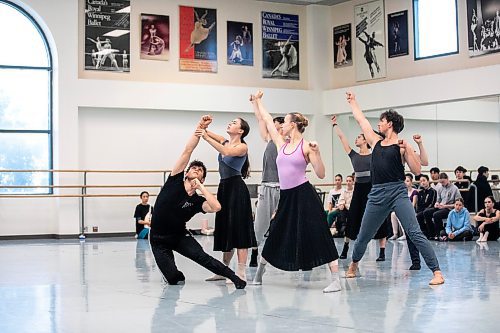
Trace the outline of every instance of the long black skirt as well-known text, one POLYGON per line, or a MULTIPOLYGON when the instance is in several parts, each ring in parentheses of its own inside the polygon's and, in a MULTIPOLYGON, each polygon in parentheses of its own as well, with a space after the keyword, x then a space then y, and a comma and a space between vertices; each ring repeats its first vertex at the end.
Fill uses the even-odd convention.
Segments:
POLYGON ((273 266, 282 270, 289 271, 308 270, 338 259, 338 253, 325 220, 325 213, 316 191, 310 183, 307 182, 294 188, 280 191, 280 198, 277 211, 271 226, 269 234, 263 249, 262 256, 273 266))
MULTIPOLYGON (((352 198, 349 210, 348 217, 346 232, 347 237, 352 240, 356 240, 360 230, 362 220, 365 210, 368 199, 368 195, 370 192, 372 187, 372 183, 356 183, 354 189, 352 198)), ((387 237, 389 232, 386 220, 383 225, 379 228, 373 239, 379 239, 387 237)))
POLYGON ((214 251, 219 251, 228 252, 234 249, 243 249, 257 246, 253 225, 252 210, 250 197, 248 189, 241 176, 235 176, 226 179, 222 179, 218 187, 217 198, 221 205, 221 210, 216 213, 214 237, 214 251))

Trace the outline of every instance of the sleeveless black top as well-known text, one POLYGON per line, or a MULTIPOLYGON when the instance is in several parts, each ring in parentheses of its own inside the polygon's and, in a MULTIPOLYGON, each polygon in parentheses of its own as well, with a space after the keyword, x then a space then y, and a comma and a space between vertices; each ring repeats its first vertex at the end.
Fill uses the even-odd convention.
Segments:
POLYGON ((379 140, 375 145, 372 154, 371 170, 372 184, 382 184, 392 182, 404 181, 405 179, 404 167, 401 156, 399 144, 395 144, 387 146, 382 146, 379 140))

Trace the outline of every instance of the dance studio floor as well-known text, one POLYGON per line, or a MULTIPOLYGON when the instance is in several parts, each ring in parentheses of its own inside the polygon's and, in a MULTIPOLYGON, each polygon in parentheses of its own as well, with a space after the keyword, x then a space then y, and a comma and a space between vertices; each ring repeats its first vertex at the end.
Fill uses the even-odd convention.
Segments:
MULTIPOLYGON (((187 277, 185 286, 168 286, 163 283, 150 251, 148 242, 132 239, 117 238, 84 241, 68 240, 0 241, 0 332, 174 332, 236 332, 461 332, 471 329, 475 332, 494 332, 499 328, 500 290, 499 242, 493 242, 480 246, 473 242, 453 244, 432 242, 446 278, 446 285, 429 288, 431 273, 426 269, 416 272, 406 270, 410 264, 405 242, 389 242, 387 249, 387 261, 376 264, 376 244, 372 242, 360 267, 362 277, 355 279, 341 279, 343 291, 324 295, 321 290, 329 283, 329 273, 325 267, 316 268, 311 272, 284 272, 268 267, 263 286, 249 286, 244 290, 238 290, 222 281, 210 283, 203 280, 212 273, 177 255, 178 266, 187 277)), ((202 236, 197 238, 207 250, 211 249, 213 238, 202 236)), ((255 268, 246 270, 250 279, 255 272, 255 268)), ((342 276, 348 262, 343 261, 341 265, 342 276)), ((336 246, 341 249, 340 239, 336 246)))

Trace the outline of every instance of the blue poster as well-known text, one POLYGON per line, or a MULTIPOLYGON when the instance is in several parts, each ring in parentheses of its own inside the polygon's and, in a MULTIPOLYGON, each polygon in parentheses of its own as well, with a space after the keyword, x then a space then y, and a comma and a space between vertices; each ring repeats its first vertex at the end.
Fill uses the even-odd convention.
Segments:
POLYGON ((263 78, 298 80, 300 79, 299 70, 299 15, 293 15, 266 12, 262 12, 263 65, 263 78))

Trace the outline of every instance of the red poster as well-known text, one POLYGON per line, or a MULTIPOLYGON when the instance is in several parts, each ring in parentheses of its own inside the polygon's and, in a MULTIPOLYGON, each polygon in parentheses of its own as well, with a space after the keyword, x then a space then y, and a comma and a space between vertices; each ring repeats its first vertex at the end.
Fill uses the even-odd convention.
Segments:
POLYGON ((194 7, 180 6, 179 14, 180 16, 180 71, 210 72, 217 73, 217 42, 216 19, 216 10, 203 8, 194 7))

